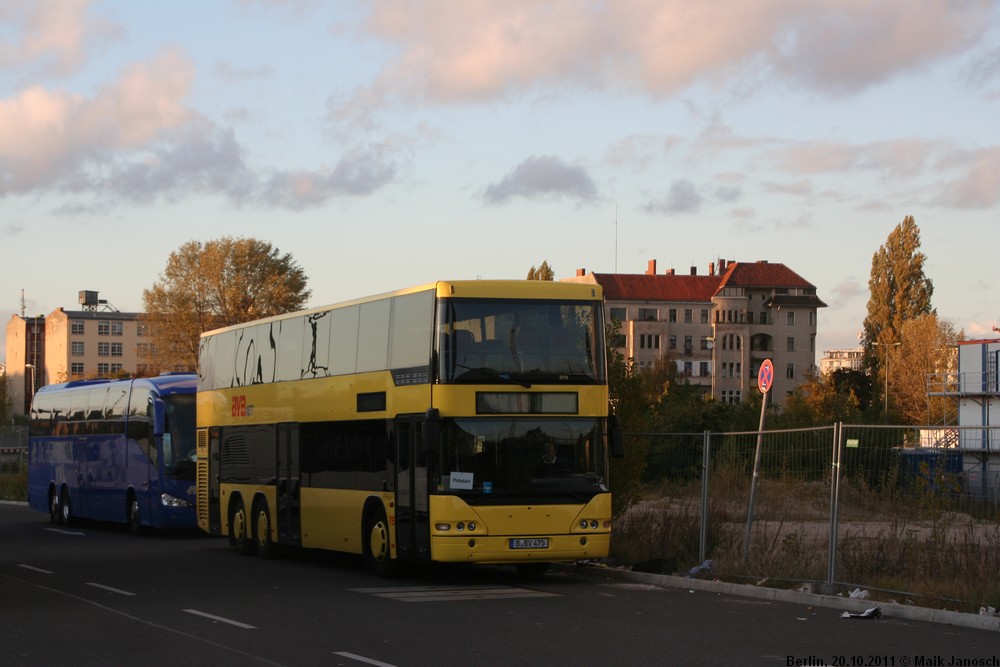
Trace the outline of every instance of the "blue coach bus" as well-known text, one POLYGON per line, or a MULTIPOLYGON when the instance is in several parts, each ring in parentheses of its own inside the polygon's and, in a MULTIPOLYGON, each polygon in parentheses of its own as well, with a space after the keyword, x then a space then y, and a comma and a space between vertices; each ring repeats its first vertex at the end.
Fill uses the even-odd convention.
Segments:
POLYGON ((83 380, 45 386, 38 390, 32 401, 28 455, 28 498, 31 508, 49 513, 54 525, 70 525, 76 518, 127 523, 136 535, 148 527, 160 529, 193 529, 197 527, 195 509, 195 404, 197 375, 184 373, 132 380, 83 380))

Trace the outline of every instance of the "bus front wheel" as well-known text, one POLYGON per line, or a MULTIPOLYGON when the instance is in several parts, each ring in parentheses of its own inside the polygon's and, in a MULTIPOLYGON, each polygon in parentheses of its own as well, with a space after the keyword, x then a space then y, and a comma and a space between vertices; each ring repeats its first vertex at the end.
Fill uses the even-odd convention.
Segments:
POLYGON ((398 574, 398 561, 391 558, 390 543, 390 527, 384 510, 381 507, 369 513, 365 528, 364 539, 364 558, 367 564, 377 575, 387 578, 392 578, 398 574))
POLYGON ((271 525, 268 506, 266 500, 258 500, 255 504, 254 539, 255 541, 257 554, 264 559, 273 559, 277 554, 277 548, 272 538, 271 525))
POLYGON ((143 534, 144 530, 141 520, 141 512, 137 497, 133 495, 129 498, 127 509, 127 518, 129 529, 132 535, 138 536, 143 534))
POLYGON ((249 534, 249 524, 243 500, 237 499, 230 513, 229 530, 230 544, 236 547, 239 552, 244 555, 252 554, 254 550, 254 543, 249 534))

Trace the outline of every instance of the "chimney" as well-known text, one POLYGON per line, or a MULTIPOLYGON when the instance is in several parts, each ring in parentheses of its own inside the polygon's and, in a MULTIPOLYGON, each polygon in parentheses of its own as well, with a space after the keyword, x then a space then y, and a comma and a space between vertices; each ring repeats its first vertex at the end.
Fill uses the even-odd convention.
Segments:
POLYGON ((652 259, 648 261, 646 275, 656 275, 656 259, 652 259))
POLYGON ((578 277, 582 277, 586 275, 586 269, 584 268, 578 268, 576 271, 576 276, 578 277))
POLYGON ((666 270, 665 275, 669 275, 671 276, 675 275, 675 269, 671 268, 666 270))
POLYGON ((721 275, 725 272, 726 268, 726 260, 721 258, 718 261, 718 273, 721 275))
POLYGON ((697 274, 697 267, 695 266, 691 266, 690 269, 690 275, 692 276, 696 276, 697 274))
POLYGON ((714 276, 715 274, 715 266, 714 262, 710 262, 708 266, 708 275, 710 276, 714 276))

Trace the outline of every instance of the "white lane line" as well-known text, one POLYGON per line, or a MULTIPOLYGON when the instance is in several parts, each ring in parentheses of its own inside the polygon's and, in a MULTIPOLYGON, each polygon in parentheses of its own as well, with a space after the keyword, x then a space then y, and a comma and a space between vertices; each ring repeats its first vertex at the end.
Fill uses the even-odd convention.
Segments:
POLYGON ((381 587, 348 589, 352 591, 404 602, 459 601, 516 598, 554 597, 560 594, 514 587, 500 586, 473 585, 453 587, 443 586, 381 587))
POLYGON ((183 609, 184 612, 199 616, 238 627, 245 629, 256 629, 256 626, 246 624, 230 619, 210 614, 193 609, 183 609))
POLYGON ((350 659, 379 667, 395 667, 392 664, 374 660, 348 652, 334 652, 334 655, 336 655, 350 659))
POLYGON ((66 535, 81 536, 85 536, 86 534, 80 531, 73 531, 64 529, 54 528, 45 528, 44 530, 57 533, 66 535))
POLYGON ((131 592, 111 587, 93 582, 87 582, 87 585, 125 596, 135 596, 136 594, 131 592))
POLYGON ((51 571, 29 565, 25 564, 19 564, 19 567, 36 572, 47 574, 53 574, 53 572, 51 571))

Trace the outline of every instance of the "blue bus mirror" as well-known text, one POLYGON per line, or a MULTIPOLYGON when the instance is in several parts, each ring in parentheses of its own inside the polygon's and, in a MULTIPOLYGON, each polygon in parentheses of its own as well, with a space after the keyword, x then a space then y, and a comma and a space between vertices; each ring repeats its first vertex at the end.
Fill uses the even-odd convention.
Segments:
POLYGON ((166 408, 164 401, 154 396, 151 400, 153 409, 152 414, 152 423, 153 437, 159 437, 163 435, 165 430, 166 408))

